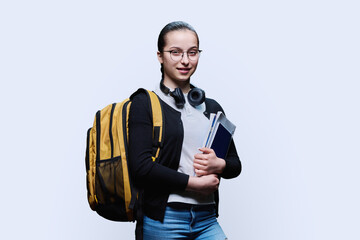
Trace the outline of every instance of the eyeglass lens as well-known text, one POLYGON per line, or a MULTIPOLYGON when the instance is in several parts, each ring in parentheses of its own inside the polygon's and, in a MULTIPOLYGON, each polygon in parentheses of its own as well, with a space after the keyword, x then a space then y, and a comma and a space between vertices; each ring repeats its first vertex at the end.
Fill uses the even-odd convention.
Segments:
POLYGON ((170 57, 171 55, 172 60, 176 61, 180 61, 184 56, 186 54, 189 60, 190 59, 192 61, 196 61, 199 57, 199 51, 197 50, 190 50, 185 52, 180 50, 174 50, 170 52, 170 57))

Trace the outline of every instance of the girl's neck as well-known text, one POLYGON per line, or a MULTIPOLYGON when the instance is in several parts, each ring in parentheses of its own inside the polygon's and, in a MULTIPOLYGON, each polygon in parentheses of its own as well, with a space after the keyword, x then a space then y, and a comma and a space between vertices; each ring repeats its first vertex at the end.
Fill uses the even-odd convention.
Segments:
POLYGON ((179 88, 183 91, 182 92, 186 93, 190 91, 190 79, 189 79, 185 81, 174 81, 166 78, 165 77, 163 82, 165 86, 171 89, 179 88))

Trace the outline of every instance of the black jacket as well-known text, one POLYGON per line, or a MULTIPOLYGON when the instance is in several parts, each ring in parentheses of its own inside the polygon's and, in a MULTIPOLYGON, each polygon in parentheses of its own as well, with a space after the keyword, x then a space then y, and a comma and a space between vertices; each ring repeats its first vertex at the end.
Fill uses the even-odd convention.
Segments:
MULTIPOLYGON (((133 97, 129 117, 129 165, 130 173, 135 184, 139 188, 144 189, 144 213, 149 217, 156 220, 163 220, 168 198, 170 193, 175 190, 185 190, 187 185, 189 176, 177 171, 179 164, 183 139, 183 128, 181 118, 181 113, 175 110, 160 99, 164 118, 164 124, 163 128, 164 134, 164 144, 160 152, 158 161, 154 162, 152 160, 153 147, 152 132, 152 123, 150 103, 145 93, 140 93, 133 97)), ((241 171, 241 163, 239 158, 233 141, 232 140, 226 159, 226 166, 221 176, 224 178, 233 178, 239 175, 241 171)), ((206 112, 203 113, 209 118, 210 113, 215 113, 218 111, 223 111, 220 105, 214 100, 210 99, 206 99, 206 112)), ((215 192, 215 198, 216 204, 218 207, 218 192, 215 192)))

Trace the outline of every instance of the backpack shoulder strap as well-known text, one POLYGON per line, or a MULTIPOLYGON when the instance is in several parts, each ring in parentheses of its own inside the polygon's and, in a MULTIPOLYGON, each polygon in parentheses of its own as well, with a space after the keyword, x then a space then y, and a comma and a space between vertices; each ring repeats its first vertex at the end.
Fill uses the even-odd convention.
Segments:
POLYGON ((150 98, 152 112, 153 124, 153 141, 154 145, 153 160, 154 161, 159 157, 160 149, 163 145, 163 123, 164 123, 163 119, 163 115, 160 101, 158 97, 154 92, 147 90, 150 98))
POLYGON ((164 133, 163 128, 164 122, 164 118, 160 101, 158 96, 152 91, 141 88, 139 88, 136 92, 131 95, 130 99, 131 99, 136 95, 142 92, 146 93, 149 99, 152 117, 153 127, 153 161, 157 161, 155 160, 159 157, 160 149, 162 148, 163 144, 163 135, 164 133))

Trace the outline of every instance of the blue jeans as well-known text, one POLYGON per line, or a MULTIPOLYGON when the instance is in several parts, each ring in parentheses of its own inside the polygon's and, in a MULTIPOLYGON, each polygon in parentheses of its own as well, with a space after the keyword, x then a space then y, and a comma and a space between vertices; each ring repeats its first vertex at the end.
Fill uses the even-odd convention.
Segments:
POLYGON ((177 209, 167 206, 165 213, 164 221, 162 222, 144 216, 143 235, 145 240, 164 240, 175 239, 198 240, 223 240, 227 239, 216 218, 215 209, 199 209, 195 206, 188 209, 177 209))

